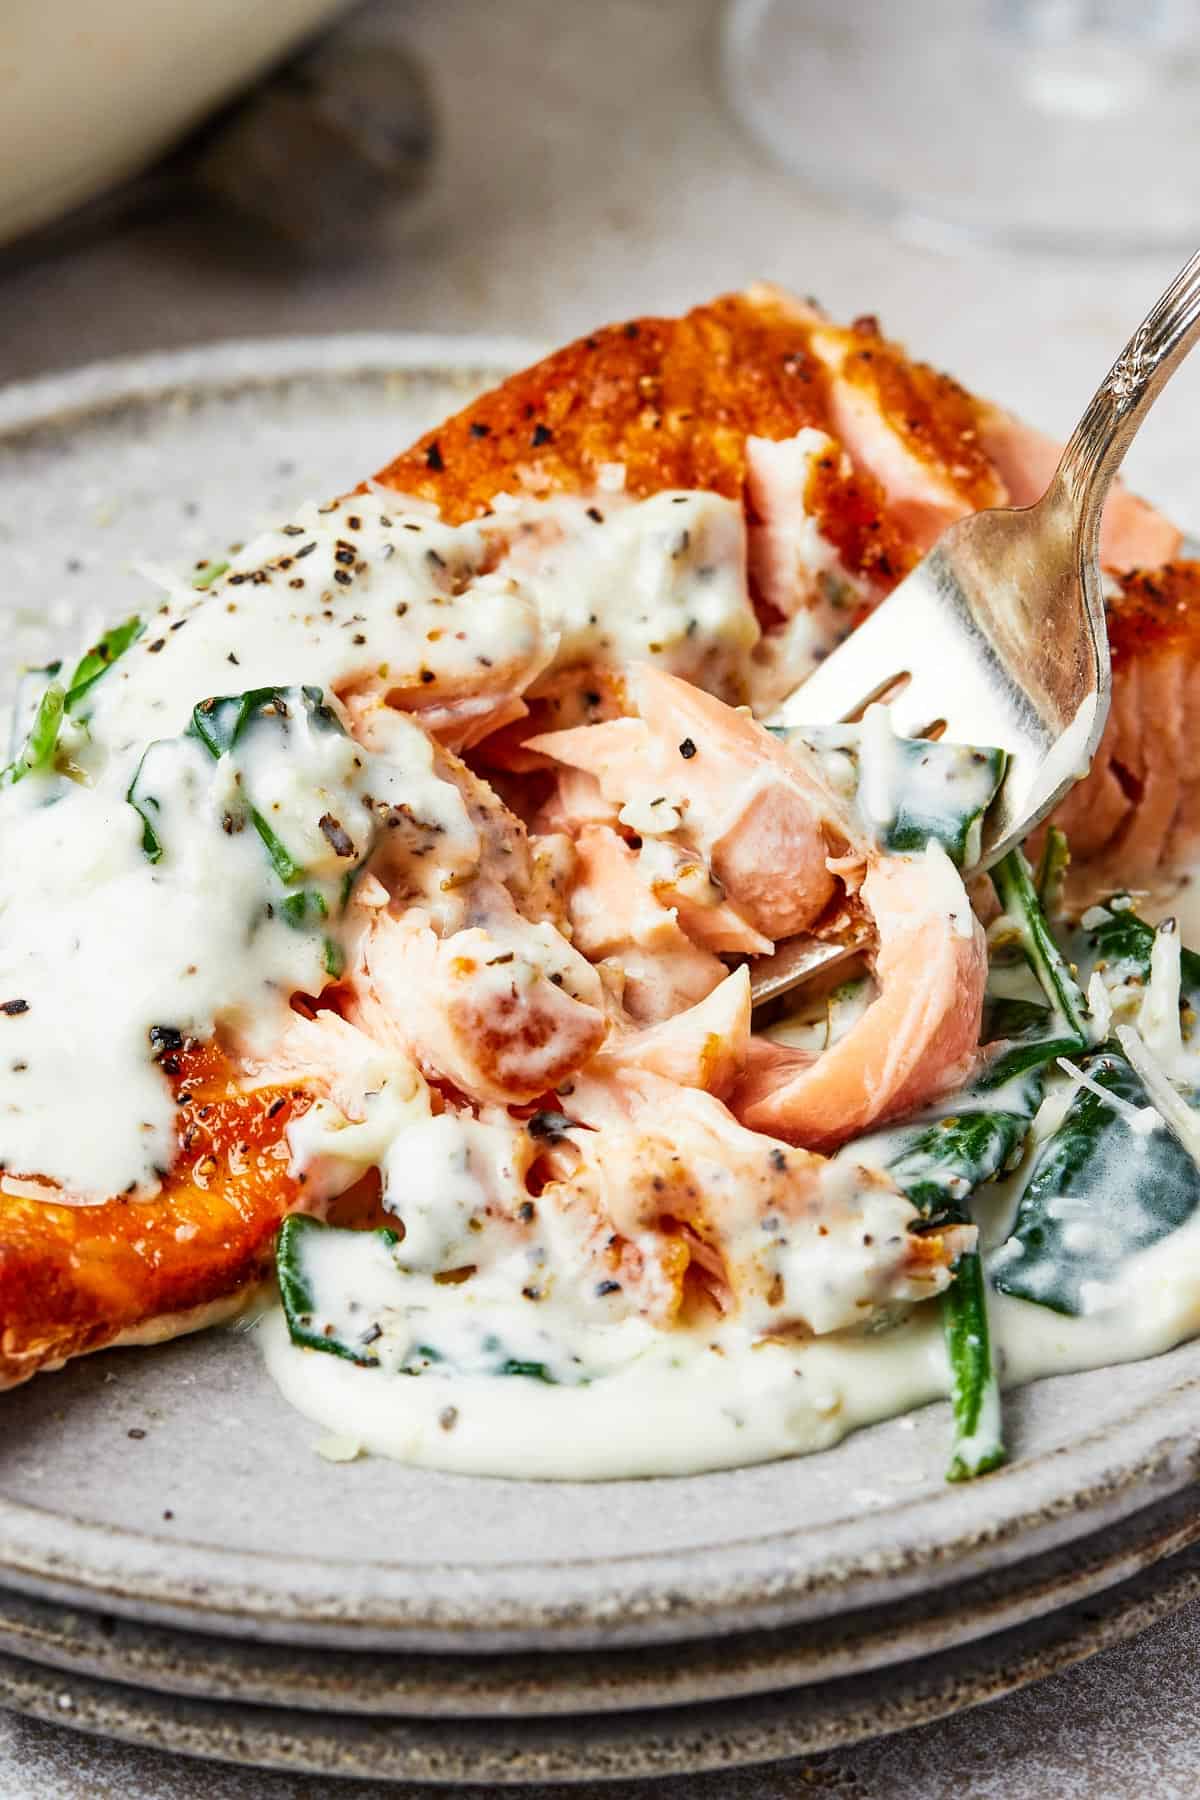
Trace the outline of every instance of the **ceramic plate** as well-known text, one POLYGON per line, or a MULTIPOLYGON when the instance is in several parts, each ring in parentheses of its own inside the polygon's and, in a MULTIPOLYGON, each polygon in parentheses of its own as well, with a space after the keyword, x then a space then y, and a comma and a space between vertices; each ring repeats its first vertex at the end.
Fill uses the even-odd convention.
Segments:
MULTIPOLYGON (((96 1356, 0 1398, 0 1585, 197 1630, 339 1646, 468 1651, 646 1644, 826 1617, 853 1608, 882 1606, 1076 1541, 1184 1486, 1200 1463, 1200 1343, 1151 1362, 1046 1381, 1009 1399, 1010 1466, 981 1482, 951 1489, 943 1480, 949 1421, 943 1405, 865 1431, 823 1455, 680 1481, 539 1485, 441 1476, 371 1459, 331 1467, 313 1453, 318 1431, 277 1398, 245 1333, 223 1330, 161 1348, 96 1356)), ((362 337, 233 345, 79 372, 0 394, 0 597, 9 659, 40 660, 70 621, 129 610, 136 560, 190 562, 279 519, 299 497, 342 490, 528 352, 515 344, 362 337)))
POLYGON ((489 1794, 512 1785, 646 1778, 734 1767, 809 1755, 925 1723, 1011 1692, 1122 1641, 1176 1611, 1200 1595, 1200 1553, 1193 1549, 1103 1596, 974 1645, 886 1671, 761 1699, 579 1719, 430 1720, 371 1718, 180 1698, 48 1670, 0 1654, 0 1705, 40 1719, 177 1753, 291 1772, 408 1783, 481 1784, 489 1794))
POLYGON ((879 1669, 885 1688, 893 1665, 925 1658, 1048 1615, 1113 1587, 1200 1540, 1200 1497, 1191 1489, 1088 1538, 1020 1564, 880 1608, 859 1610, 797 1626, 626 1650, 460 1655, 351 1650, 274 1644, 186 1631, 0 1591, 0 1652, 53 1668, 155 1692, 221 1701, 378 1717, 467 1718, 573 1716, 727 1700, 833 1681, 879 1669))

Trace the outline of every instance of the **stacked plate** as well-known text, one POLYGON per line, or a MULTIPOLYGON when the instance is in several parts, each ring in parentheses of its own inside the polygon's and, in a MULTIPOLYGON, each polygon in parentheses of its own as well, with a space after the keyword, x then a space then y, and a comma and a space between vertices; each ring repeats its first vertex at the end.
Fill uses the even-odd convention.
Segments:
POLYGON ((6 1396, 0 1509, 0 1702, 38 1716, 182 1752, 331 1775, 486 1784, 660 1774, 806 1753, 907 1726, 999 1694, 1126 1636, 1200 1592, 1200 1507, 1190 1489, 1200 1351, 1188 1348, 1152 1364, 1044 1384, 1013 1407, 1019 1461, 975 1488, 942 1487, 943 1408, 869 1430, 819 1458, 675 1481, 548 1486, 439 1476, 369 1459, 330 1465, 313 1451, 314 1430, 279 1403, 247 1334, 216 1332, 159 1349, 100 1357, 6 1396))
MULTIPOLYGON (((154 1349, 97 1356, 0 1398, 0 1704, 183 1753, 327 1774, 486 1784, 652 1775, 796 1755, 903 1727, 999 1694, 1130 1634, 1200 1591, 1200 1506, 1189 1487, 1200 1459, 1200 1343, 1148 1363, 1047 1381, 1009 1400, 1010 1466, 971 1486, 943 1482, 948 1423, 942 1406, 856 1434, 835 1450, 799 1461, 682 1479, 576 1486, 456 1479, 367 1458, 333 1465, 316 1454, 317 1431, 282 1402, 264 1374, 251 1333, 222 1330, 154 1349)), ((18 528, 0 542, 0 594, 46 593, 47 570, 62 569, 49 622, 15 615, 4 637, 32 660, 73 617, 128 610, 132 560, 190 562, 283 515, 300 496, 341 490, 526 351, 383 338, 232 347, 93 371, 0 394, 0 491, 18 528)))

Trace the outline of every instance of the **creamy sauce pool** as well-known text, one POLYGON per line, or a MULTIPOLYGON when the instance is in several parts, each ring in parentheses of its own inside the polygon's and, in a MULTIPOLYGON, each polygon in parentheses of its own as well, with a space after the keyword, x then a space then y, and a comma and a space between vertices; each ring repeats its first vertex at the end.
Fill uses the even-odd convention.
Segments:
MULTIPOLYGON (((826 1449, 855 1429, 950 1395, 950 1371, 937 1307, 926 1304, 895 1325, 792 1345, 759 1341, 730 1325, 701 1333, 648 1331, 634 1323, 591 1332, 578 1326, 551 1335, 560 1356, 566 1345, 592 1379, 553 1386, 528 1377, 475 1373, 400 1375, 355 1366, 293 1345, 279 1308, 264 1318, 257 1331, 268 1369, 290 1403, 336 1438, 339 1455, 361 1448, 434 1469, 517 1478, 583 1480, 692 1474, 826 1449)), ((1195 1219, 1128 1265, 1113 1305, 1090 1316, 1072 1317, 992 1291, 988 1314, 1001 1384, 1007 1388, 1045 1377, 1159 1355, 1200 1331, 1200 1223, 1195 1219)), ((436 1316, 448 1348, 487 1331, 544 1356, 547 1342, 530 1342, 528 1310, 486 1302, 479 1321, 461 1303, 438 1304, 436 1316)), ((1007 1236, 1016 1200, 1012 1183, 1000 1185, 977 1210, 988 1242, 996 1246, 1007 1236)))

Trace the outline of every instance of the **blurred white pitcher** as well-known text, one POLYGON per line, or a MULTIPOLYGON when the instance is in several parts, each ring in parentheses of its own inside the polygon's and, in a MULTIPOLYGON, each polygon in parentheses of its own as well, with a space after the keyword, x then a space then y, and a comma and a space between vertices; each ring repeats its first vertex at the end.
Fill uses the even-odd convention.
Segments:
POLYGON ((340 0, 35 0, 0 0, 0 244, 47 224, 143 168, 221 103, 247 85, 342 6, 340 0))

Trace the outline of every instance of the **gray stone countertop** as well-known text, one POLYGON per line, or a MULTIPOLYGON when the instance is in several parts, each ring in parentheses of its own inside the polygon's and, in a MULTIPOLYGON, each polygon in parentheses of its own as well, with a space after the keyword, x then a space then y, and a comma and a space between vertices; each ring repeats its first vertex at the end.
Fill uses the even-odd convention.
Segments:
MULTIPOLYGON (((878 224, 819 202, 747 144, 723 106, 717 72, 720 7, 715 0, 606 0, 602 8, 557 0, 412 0, 373 8, 347 28, 409 43, 429 66, 439 98, 444 138, 437 176, 399 247, 385 257, 305 270, 193 207, 115 231, 67 253, 0 272, 0 381, 113 355, 235 336, 368 329, 524 333, 555 341, 631 313, 673 309, 762 276, 818 296, 835 316, 874 310, 909 345, 1048 428, 1065 429, 1170 269, 1172 258, 1109 263, 1004 257, 900 242, 878 224)), ((1124 1800, 1136 1794, 1171 1800, 1200 1793, 1200 1611, 1192 1610, 1062 1676, 960 1717, 801 1765, 585 1792, 593 1800, 781 1800, 817 1792, 858 1800, 1124 1800)), ((0 1800, 313 1800, 332 1792, 349 1800, 384 1800, 403 1791, 224 1770, 0 1716, 0 1800)), ((1133 455, 1133 479, 1193 524, 1200 521, 1200 461, 1194 454, 1200 361, 1179 379, 1133 455)))

